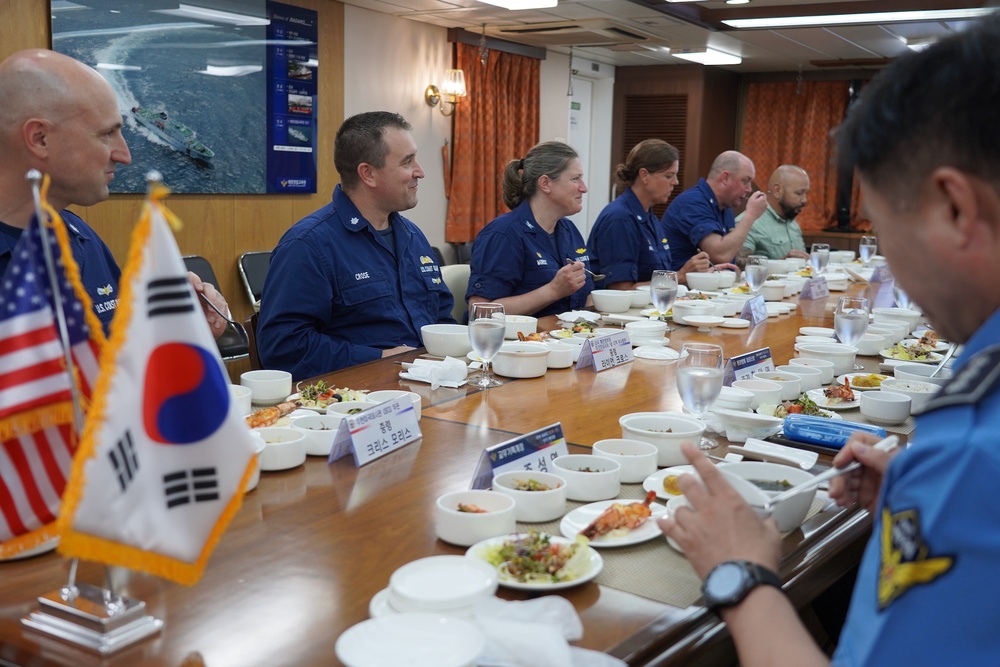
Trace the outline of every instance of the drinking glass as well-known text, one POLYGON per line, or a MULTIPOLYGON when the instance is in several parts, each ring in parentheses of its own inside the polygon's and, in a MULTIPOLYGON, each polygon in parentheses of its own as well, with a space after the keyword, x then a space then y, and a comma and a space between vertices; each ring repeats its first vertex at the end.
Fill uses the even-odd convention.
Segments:
POLYGON ((813 243, 811 247, 810 260, 814 278, 821 276, 824 272, 829 262, 830 254, 830 248, 829 244, 823 243, 813 243))
POLYGON ((493 359, 499 351, 505 337, 505 313, 503 304, 488 302, 481 302, 470 305, 468 329, 470 340, 473 350, 483 362, 483 370, 480 376, 471 383, 474 387, 487 388, 499 386, 503 383, 490 376, 490 366, 493 359))
MULTIPOLYGON (((677 273, 673 271, 661 270, 655 270, 652 274, 650 286, 650 292, 652 301, 656 310, 661 313, 660 319, 666 320, 666 313, 671 310, 673 304, 676 297, 678 284, 677 273)), ((667 332, 671 330, 668 324, 667 332)))
POLYGON ((913 309, 914 305, 907 293, 899 286, 898 281, 893 283, 894 305, 897 307, 907 309, 913 309))
POLYGON ((752 255, 747 257, 744 270, 744 276, 752 293, 756 296, 762 287, 767 277, 768 265, 768 260, 767 256, 759 255, 752 255))
POLYGON ((864 267, 868 267, 871 260, 877 252, 878 241, 876 236, 867 236, 861 236, 859 248, 859 255, 864 267))
MULTIPOLYGON (((698 418, 702 419, 707 410, 719 397, 723 384, 723 369, 724 355, 722 347, 714 344, 696 343, 684 343, 681 348, 676 375, 676 379, 679 395, 684 405, 691 414, 698 418)), ((719 445, 714 439, 703 436, 699 442, 699 449, 711 449, 719 445)))
MULTIPOLYGON (((846 345, 855 346, 867 330, 869 323, 869 303, 867 298, 855 296, 844 296, 839 299, 834 312, 834 327, 838 340, 846 345)), ((863 370, 862 365, 854 364, 854 370, 863 370)))

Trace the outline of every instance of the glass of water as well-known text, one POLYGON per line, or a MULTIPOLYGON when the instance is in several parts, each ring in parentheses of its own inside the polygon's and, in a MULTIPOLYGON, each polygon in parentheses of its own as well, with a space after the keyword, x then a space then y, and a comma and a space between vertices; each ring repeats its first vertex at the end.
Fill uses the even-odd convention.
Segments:
MULTIPOLYGON (((855 296, 844 296, 839 299, 834 312, 834 327, 838 340, 846 345, 855 346, 867 330, 869 323, 869 303, 867 298, 855 296)), ((853 370, 863 370, 862 366, 855 364, 853 370)))
POLYGON ((474 352, 483 361, 483 371, 478 379, 473 380, 472 385, 481 388, 501 386, 503 383, 490 376, 490 365, 493 359, 499 351, 505 337, 505 313, 503 304, 488 302, 481 302, 470 305, 468 329, 470 342, 474 352))
POLYGON ((768 260, 767 256, 759 255, 750 255, 746 260, 744 271, 744 276, 751 291, 755 296, 759 293, 766 279, 768 270, 768 260))
POLYGON ((864 266, 867 267, 877 252, 878 241, 876 236, 865 235, 860 238, 859 255, 864 266))
MULTIPOLYGON (((724 353, 722 347, 714 344, 696 343, 684 343, 681 348, 676 375, 678 391, 683 404, 692 415, 701 419, 710 407, 719 397, 723 384, 723 373, 724 353)), ((699 443, 700 449, 711 449, 719 445, 713 438, 702 437, 699 443)))
MULTIPOLYGON (((651 298, 655 308, 660 314, 660 319, 665 320, 667 312, 671 310, 673 304, 676 297, 678 284, 677 273, 673 271, 661 270, 657 270, 652 273, 650 288, 651 298)), ((671 330, 668 325, 667 331, 671 330)))
POLYGON ((829 244, 823 243, 813 243, 811 247, 810 262, 814 278, 821 276, 825 271, 829 263, 830 255, 830 248, 829 244))

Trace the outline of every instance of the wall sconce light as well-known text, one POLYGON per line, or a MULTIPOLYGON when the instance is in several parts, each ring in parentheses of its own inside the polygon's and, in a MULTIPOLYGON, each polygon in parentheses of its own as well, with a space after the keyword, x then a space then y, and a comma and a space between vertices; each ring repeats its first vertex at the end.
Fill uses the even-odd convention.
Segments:
POLYGON ((440 89, 432 84, 427 86, 425 93, 425 100, 429 106, 439 106, 441 113, 446 116, 450 116, 454 114, 458 98, 467 96, 464 73, 462 69, 447 69, 444 80, 440 89), (446 108, 446 104, 451 106, 446 108))

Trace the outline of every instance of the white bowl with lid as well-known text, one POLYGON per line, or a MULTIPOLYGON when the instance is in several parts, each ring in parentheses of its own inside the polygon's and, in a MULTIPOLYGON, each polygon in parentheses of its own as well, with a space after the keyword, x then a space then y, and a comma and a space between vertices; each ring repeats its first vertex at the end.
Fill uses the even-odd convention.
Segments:
POLYGON ((412 561, 396 569, 390 577, 388 590, 391 607, 402 612, 438 612, 446 614, 470 610, 477 600, 492 596, 498 589, 499 577, 496 569, 484 561, 467 558, 461 555, 438 555, 412 561))

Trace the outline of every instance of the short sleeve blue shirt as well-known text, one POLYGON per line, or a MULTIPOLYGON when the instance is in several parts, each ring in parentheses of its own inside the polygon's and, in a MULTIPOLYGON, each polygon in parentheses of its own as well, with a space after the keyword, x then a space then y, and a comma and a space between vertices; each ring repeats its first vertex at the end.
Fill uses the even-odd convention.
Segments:
POLYGON ((994 578, 1000 558, 1000 512, 995 501, 1000 464, 1000 310, 987 321, 966 345, 953 378, 929 403, 921 415, 909 447, 891 462, 883 482, 873 533, 862 560, 848 617, 832 664, 841 666, 932 665, 994 666, 1000 663, 1000 607, 994 594, 1000 592, 1000 586, 994 578))
POLYGON ((670 270, 672 265, 670 247, 663 224, 651 210, 645 210, 632 189, 628 188, 601 211, 590 233, 588 248, 594 273, 604 273, 607 277, 599 287, 620 282, 645 282, 651 280, 653 270, 670 270))
MULTIPOLYGON (((63 210, 59 213, 66 225, 73 256, 80 270, 82 285, 91 298, 95 312, 101 321, 106 334, 113 318, 117 304, 118 285, 121 272, 109 249, 100 237, 78 216, 67 210, 63 210)), ((11 260, 13 250, 23 230, 0 222, 0 276, 4 275, 11 260)))
POLYGON ((371 227, 338 184, 331 203, 293 225, 275 247, 263 289, 257 336, 262 365, 291 372, 296 381, 381 357, 382 350, 402 345, 421 347, 420 328, 427 324, 452 321, 453 297, 444 283, 432 248, 417 226, 397 213, 390 215, 392 234, 383 237, 371 227))
POLYGON ((703 177, 697 185, 683 192, 675 198, 664 214, 664 223, 672 255, 672 269, 678 270, 697 253, 701 242, 708 234, 715 233, 724 236, 735 228, 735 219, 731 208, 719 208, 717 198, 703 177))
MULTIPOLYGON (((471 260, 471 271, 467 296, 478 296, 491 300, 528 293, 549 283, 568 259, 582 262, 590 270, 590 262, 585 242, 575 225, 567 217, 558 220, 553 234, 549 234, 538 225, 526 200, 517 207, 487 224, 475 238, 471 260)), ((588 296, 594 287, 589 274, 585 285, 568 297, 561 299, 533 314, 539 317, 584 307, 588 296)))

